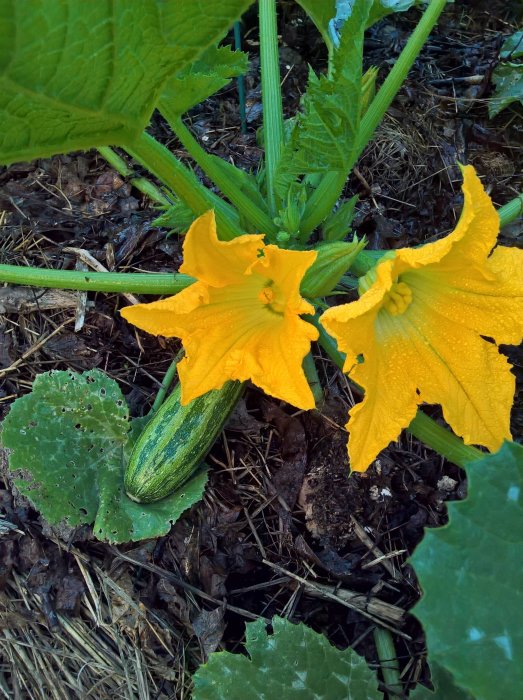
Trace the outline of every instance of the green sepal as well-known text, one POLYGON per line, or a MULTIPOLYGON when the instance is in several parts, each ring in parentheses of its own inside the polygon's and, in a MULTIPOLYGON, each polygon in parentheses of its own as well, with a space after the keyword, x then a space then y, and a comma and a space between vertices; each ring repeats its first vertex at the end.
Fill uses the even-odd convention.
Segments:
POLYGON ((177 199, 173 204, 164 207, 160 207, 161 214, 151 223, 152 227, 168 228, 169 235, 174 234, 185 234, 193 222, 195 217, 193 212, 181 199, 177 199))
POLYGON ((333 242, 342 240, 349 232, 352 221, 354 217, 355 207, 358 201, 358 194, 350 199, 342 203, 335 212, 331 213, 322 226, 322 231, 323 239, 328 242, 333 242))
POLYGON ((305 296, 311 298, 326 296, 334 289, 342 277, 350 268, 354 260, 366 244, 366 239, 358 240, 355 235, 352 242, 334 242, 321 244, 315 249, 318 254, 314 263, 305 274, 301 286, 301 293, 305 296))

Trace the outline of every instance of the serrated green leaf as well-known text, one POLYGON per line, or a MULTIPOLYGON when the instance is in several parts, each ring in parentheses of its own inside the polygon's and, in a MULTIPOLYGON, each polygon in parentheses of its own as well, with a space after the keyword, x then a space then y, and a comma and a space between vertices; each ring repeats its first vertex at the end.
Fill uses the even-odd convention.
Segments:
POLYGON ((356 0, 351 16, 343 25, 340 44, 334 55, 331 77, 323 76, 318 78, 311 70, 307 90, 303 99, 303 111, 297 118, 289 140, 285 146, 276 172, 276 187, 279 195, 284 201, 292 183, 302 175, 335 171, 348 171, 354 162, 360 114, 362 66, 363 35, 369 8, 366 0, 356 0))
POLYGON ((501 60, 512 60, 523 57, 523 30, 519 30, 507 38, 503 44, 500 53, 501 60))
POLYGON ((82 374, 55 371, 36 376, 32 392, 14 402, 2 425, 2 443, 10 449, 9 464, 11 470, 21 470, 30 477, 16 480, 16 487, 30 499, 46 520, 53 524, 64 521, 73 526, 94 523, 94 534, 113 543, 162 536, 183 512, 202 497, 207 477, 205 472, 200 473, 173 495, 157 503, 145 505, 134 503, 124 494, 123 471, 126 456, 136 432, 143 427, 146 419, 136 419, 130 424, 126 402, 116 382, 97 369, 82 374))
POLYGON ((175 203, 165 208, 161 214, 152 222, 152 226, 165 228, 169 229, 169 233, 186 233, 190 226, 193 222, 195 217, 194 213, 182 200, 178 199, 175 203))
POLYGON ((216 92, 224 87, 236 76, 243 74, 248 69, 248 55, 240 51, 232 51, 228 46, 220 47, 212 46, 196 61, 190 64, 178 74, 168 80, 163 89, 159 104, 160 111, 162 107, 162 102, 166 101, 169 106, 168 113, 181 115, 216 92))
POLYGON ((523 105, 523 63, 517 63, 507 62, 497 66, 493 73, 492 80, 495 86, 494 96, 489 100, 489 117, 492 118, 515 101, 523 105))
POLYGON ((411 559, 424 593, 414 612, 424 626, 431 663, 437 663, 451 673, 457 685, 467 690, 478 700, 520 700, 523 686, 523 589, 521 585, 521 564, 523 557, 523 445, 505 442, 501 450, 467 466, 470 493, 465 501, 448 503, 449 525, 428 531, 411 559))
POLYGON ((364 659, 350 649, 342 651, 330 645, 326 638, 302 624, 295 625, 280 617, 274 617, 271 622, 274 632, 268 636, 263 619, 246 625, 246 648, 250 659, 243 655, 220 652, 211 654, 207 664, 200 667, 194 676, 193 700, 243 700, 246 696, 260 700, 274 700, 278 698, 289 700, 380 700, 384 697, 378 690, 376 675, 368 667, 364 659))
POLYGON ((218 3, 196 3, 191 0, 141 0, 137 2, 87 2, 81 0, 0 0, 0 163, 7 163, 97 146, 131 144, 147 125, 164 83, 168 77, 178 72, 225 32, 253 0, 222 0, 218 3))

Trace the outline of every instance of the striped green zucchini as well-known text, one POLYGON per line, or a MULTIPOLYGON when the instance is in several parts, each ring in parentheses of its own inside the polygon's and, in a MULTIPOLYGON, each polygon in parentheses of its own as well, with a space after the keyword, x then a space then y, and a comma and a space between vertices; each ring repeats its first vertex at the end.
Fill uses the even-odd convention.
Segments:
POLYGON ((175 491, 187 480, 201 463, 217 438, 228 418, 239 400, 243 386, 241 382, 228 382, 219 390, 211 391, 184 406, 180 404, 180 384, 176 386, 172 393, 147 425, 134 446, 124 476, 124 483, 127 494, 134 501, 145 503, 161 500, 175 491))

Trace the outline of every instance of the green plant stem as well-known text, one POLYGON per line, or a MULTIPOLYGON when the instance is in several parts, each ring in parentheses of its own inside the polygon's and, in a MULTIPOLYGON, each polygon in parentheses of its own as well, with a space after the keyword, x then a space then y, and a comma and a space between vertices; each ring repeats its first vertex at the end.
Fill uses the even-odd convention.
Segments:
POLYGON ((42 288, 69 289, 83 291, 129 293, 161 295, 166 294, 176 294, 194 282, 193 278, 183 274, 167 273, 163 274, 149 273, 132 273, 88 272, 65 270, 56 270, 10 265, 0 265, 0 283, 7 283, 34 286, 42 288))
POLYGON ((267 191, 269 206, 272 216, 276 216, 279 207, 275 190, 275 180, 276 170, 282 151, 284 136, 282 103, 280 79, 276 7, 276 0, 259 0, 259 19, 261 72, 263 115, 263 130, 267 191))
POLYGON ((261 209, 243 192, 239 188, 234 181, 220 165, 220 163, 216 157, 209 154, 203 149, 183 122, 181 116, 171 113, 165 100, 161 105, 161 112, 173 131, 189 154, 194 160, 247 220, 256 227, 258 231, 276 235, 278 229, 267 212, 261 209))
MULTIPOLYGON (((432 0, 383 84, 361 120, 358 136, 358 143, 353 160, 348 170, 349 172, 372 137, 375 130, 401 87, 424 44, 445 6, 447 0, 432 0)), ((302 233, 311 233, 328 215, 341 194, 348 175, 347 171, 326 173, 317 188, 308 201, 300 227, 302 233)))
POLYGON ((224 240, 230 240, 244 233, 239 225, 237 215, 233 208, 202 185, 192 171, 185 166, 166 148, 144 131, 133 145, 125 149, 131 156, 151 172, 169 188, 198 216, 211 209, 215 209, 219 236, 224 240))
POLYGON ((498 209, 498 213, 500 218, 500 228, 502 228, 523 215, 523 192, 515 198, 498 209))
MULTIPOLYGON (((473 447, 465 445, 461 439, 448 430, 439 425, 432 419, 419 410, 416 416, 408 427, 407 431, 444 457, 458 466, 465 467, 468 463, 486 456, 481 451, 473 447)), ((319 322, 318 315, 305 317, 314 324, 320 333, 319 342, 330 358, 342 370, 346 356, 338 350, 334 339, 328 335, 319 322)), ((359 387, 352 383, 352 385, 360 391, 359 387)))
POLYGON ((400 675, 399 665, 392 635, 388 629, 376 627, 373 632, 374 640, 384 681, 387 688, 388 695, 392 697, 403 697, 403 690, 400 675))
MULTIPOLYGON (((237 82, 241 131, 242 134, 247 134, 246 106, 245 91, 245 78, 243 74, 237 77, 237 82)), ((234 46, 236 51, 242 51, 241 25, 241 21, 234 22, 234 46)))
POLYGON ((125 178, 136 188, 152 200, 162 205, 170 205, 172 203, 164 193, 153 183, 145 178, 135 176, 132 170, 123 159, 111 147, 98 147, 98 152, 108 163, 116 171, 125 178))
POLYGON ((160 389, 159 389, 154 402, 149 412, 148 416, 151 417, 157 412, 165 399, 166 395, 176 376, 177 372, 177 367, 184 354, 184 350, 182 348, 171 363, 164 376, 160 389))
MULTIPOLYGON (((79 291, 124 292, 159 295, 177 293, 196 280, 183 274, 131 273, 90 272, 54 270, 14 265, 0 265, 0 283, 7 283, 34 286, 42 288, 70 289, 79 291)), ((349 272, 360 276, 366 273, 386 251, 362 251, 357 257, 349 272)), ((499 209, 501 227, 511 223, 523 213, 523 193, 499 209)))
POLYGON ((320 406, 323 403, 324 395, 323 391, 312 352, 309 352, 305 357, 303 363, 303 369, 313 395, 316 406, 320 406))

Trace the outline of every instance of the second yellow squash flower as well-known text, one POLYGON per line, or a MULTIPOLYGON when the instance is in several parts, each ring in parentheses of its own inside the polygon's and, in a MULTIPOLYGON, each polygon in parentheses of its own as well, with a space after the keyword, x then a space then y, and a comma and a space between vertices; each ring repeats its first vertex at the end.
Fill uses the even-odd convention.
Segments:
POLYGON ((300 296, 300 284, 306 271, 313 263, 317 254, 313 251, 291 251, 263 244, 263 235, 244 235, 227 242, 218 240, 213 212, 208 212, 195 221, 186 235, 183 248, 184 261, 180 271, 196 278, 196 282, 175 296, 152 303, 123 308, 122 314, 128 321, 152 334, 181 338, 186 353, 178 368, 182 390, 182 403, 186 404, 209 391, 220 388, 228 380, 250 380, 267 393, 302 409, 314 408, 314 398, 302 368, 302 363, 318 333, 314 327, 300 318, 300 314, 314 314, 314 308, 300 296))
POLYGON ((479 444, 496 451, 505 438, 510 439, 509 421, 515 386, 515 378, 505 357, 499 353, 496 343, 518 344, 523 336, 523 250, 499 246, 495 248, 499 227, 499 217, 472 166, 463 168, 464 208, 456 229, 442 240, 413 249, 398 249, 360 283, 361 298, 355 302, 331 308, 321 316, 321 322, 346 354, 345 370, 365 391, 364 400, 351 409, 348 425, 351 469, 363 472, 381 450, 408 426, 421 403, 441 404, 446 421, 467 444, 479 444))

